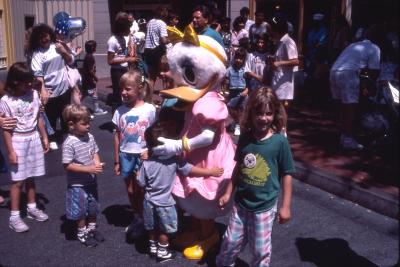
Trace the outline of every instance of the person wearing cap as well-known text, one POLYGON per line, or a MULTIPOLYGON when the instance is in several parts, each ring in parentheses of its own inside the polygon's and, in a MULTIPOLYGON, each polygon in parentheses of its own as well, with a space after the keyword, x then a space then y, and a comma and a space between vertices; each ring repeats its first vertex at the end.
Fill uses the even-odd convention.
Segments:
POLYGON ((279 16, 274 16, 271 20, 270 24, 271 26, 271 35, 273 40, 276 45, 276 50, 274 56, 269 63, 272 69, 272 75, 271 86, 278 98, 280 100, 287 106, 287 100, 293 100, 294 96, 294 71, 296 71, 299 64, 297 47, 295 41, 288 35, 288 26, 286 18, 279 16))
POLYGON ((194 8, 192 15, 192 25, 195 31, 198 35, 205 35, 210 37, 217 41, 224 48, 224 44, 221 35, 216 31, 210 27, 208 26, 209 20, 211 15, 209 10, 206 6, 202 5, 199 5, 194 8))
POLYGON ((315 68, 315 57, 317 49, 326 49, 328 44, 328 31, 324 24, 324 15, 320 13, 313 14, 312 26, 307 36, 306 47, 306 71, 309 76, 312 76, 315 68))

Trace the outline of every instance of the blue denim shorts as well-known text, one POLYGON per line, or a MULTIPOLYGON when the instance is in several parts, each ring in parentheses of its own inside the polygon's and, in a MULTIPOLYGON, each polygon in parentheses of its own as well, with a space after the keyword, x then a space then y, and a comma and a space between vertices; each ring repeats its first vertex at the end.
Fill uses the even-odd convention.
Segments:
POLYGON ((87 217, 94 217, 98 214, 100 209, 98 200, 98 196, 97 185, 91 185, 89 186, 68 186, 66 194, 66 215, 67 219, 74 220, 79 220, 84 219, 87 217))
POLYGON ((140 155, 141 154, 120 152, 119 154, 120 162, 120 168, 121 174, 119 175, 125 179, 130 178, 134 173, 138 171, 141 165, 140 155))
POLYGON ((143 205, 143 212, 144 226, 147 231, 156 229, 166 234, 171 234, 176 232, 178 223, 177 220, 177 215, 176 211, 175 206, 157 206, 146 200, 144 200, 143 205))

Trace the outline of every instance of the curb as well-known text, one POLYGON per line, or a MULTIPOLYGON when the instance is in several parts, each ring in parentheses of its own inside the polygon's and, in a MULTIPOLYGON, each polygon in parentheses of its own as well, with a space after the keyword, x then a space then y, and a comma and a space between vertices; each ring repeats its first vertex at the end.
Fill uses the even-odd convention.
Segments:
POLYGON ((322 171, 313 167, 307 166, 306 164, 299 162, 295 162, 296 170, 296 176, 295 178, 303 182, 314 186, 343 198, 349 200, 376 212, 396 219, 399 219, 399 201, 398 197, 383 191, 376 187, 361 183, 357 183, 350 179, 342 178, 322 171))
MULTIPOLYGON (((295 179, 311 185, 338 196, 356 203, 366 208, 389 217, 397 219, 399 218, 399 198, 376 187, 361 183, 357 183, 352 180, 333 175, 320 170, 314 167, 308 166, 302 162, 295 161, 296 171, 295 179)), ((98 94, 99 100, 106 102, 107 96, 113 90, 104 88, 98 90, 98 94)))

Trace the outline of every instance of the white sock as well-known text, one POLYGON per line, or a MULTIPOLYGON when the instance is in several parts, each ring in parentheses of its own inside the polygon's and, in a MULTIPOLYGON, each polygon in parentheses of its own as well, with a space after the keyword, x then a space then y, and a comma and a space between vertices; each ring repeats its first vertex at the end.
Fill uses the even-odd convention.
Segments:
POLYGON ((37 208, 36 203, 37 202, 32 202, 34 203, 28 203, 27 206, 28 210, 35 210, 37 208))
POLYGON ((11 210, 10 215, 10 217, 15 218, 16 217, 20 217, 20 211, 18 210, 11 210))
POLYGON ((96 229, 96 223, 94 222, 90 222, 87 227, 88 230, 91 231, 96 229))
POLYGON ((83 236, 84 235, 86 231, 86 227, 84 227, 76 229, 78 230, 77 233, 78 236, 83 236))

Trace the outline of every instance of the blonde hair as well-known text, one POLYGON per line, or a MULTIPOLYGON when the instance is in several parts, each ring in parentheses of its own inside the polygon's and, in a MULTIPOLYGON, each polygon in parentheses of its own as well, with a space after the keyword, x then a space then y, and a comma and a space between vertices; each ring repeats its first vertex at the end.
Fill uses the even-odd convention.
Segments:
POLYGON ((65 122, 69 122, 70 121, 74 123, 81 122, 79 121, 89 122, 90 120, 90 113, 87 107, 86 107, 82 105, 75 104, 71 104, 67 106, 66 106, 63 111, 62 116, 65 122))
POLYGON ((286 127, 287 121, 287 117, 286 112, 283 106, 273 90, 268 87, 261 87, 251 93, 247 102, 241 121, 241 130, 248 133, 252 132, 254 127, 253 122, 253 117, 255 113, 272 112, 273 114, 272 130, 276 132, 281 132, 282 129, 286 127))
POLYGON ((144 100, 145 102, 152 103, 152 94, 150 88, 150 86, 147 80, 143 74, 138 70, 129 70, 128 72, 124 73, 121 77, 119 83, 121 89, 123 86, 130 85, 138 90, 138 96, 140 100, 144 100))

